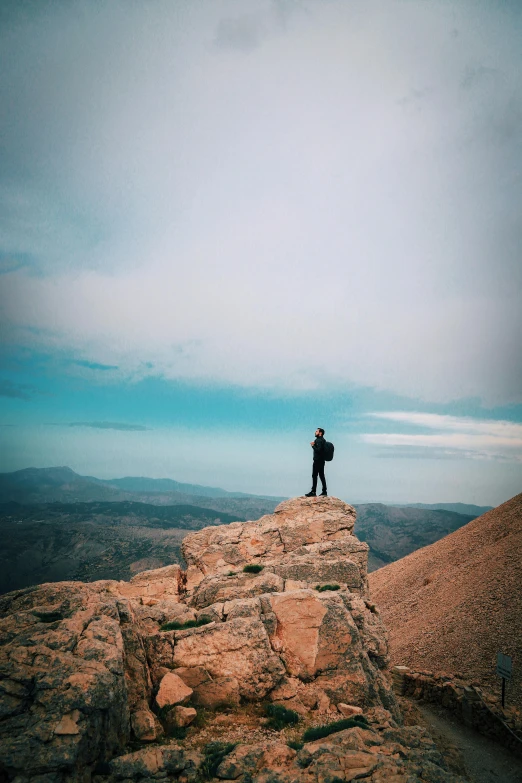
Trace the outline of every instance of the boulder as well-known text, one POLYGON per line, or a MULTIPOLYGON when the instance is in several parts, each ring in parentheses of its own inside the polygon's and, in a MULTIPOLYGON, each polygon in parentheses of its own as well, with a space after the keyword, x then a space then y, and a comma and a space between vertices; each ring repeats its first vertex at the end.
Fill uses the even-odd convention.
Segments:
POLYGON ((111 773, 111 781, 126 780, 124 781, 148 780, 156 776, 164 779, 169 775, 178 775, 184 771, 190 770, 193 776, 201 759, 200 755, 187 753, 175 742, 168 745, 152 747, 126 754, 112 760, 109 765, 111 773))
POLYGON ((180 728, 186 727, 193 722, 197 715, 197 710, 191 707, 186 707, 178 705, 171 710, 167 712, 165 719, 166 727, 174 726, 180 728))
POLYGON ((183 680, 178 675, 173 672, 169 672, 161 679, 159 690, 156 696, 156 703, 161 708, 170 706, 180 704, 186 701, 191 697, 193 690, 185 684, 183 680))
POLYGON ((221 677, 203 683, 195 688, 194 695, 194 703, 199 706, 214 710, 223 707, 229 707, 238 706, 240 702, 240 689, 238 680, 234 677, 221 677))
POLYGON ((353 717, 353 715, 362 714, 363 712, 362 708, 354 705, 350 705, 341 702, 336 705, 338 710, 345 718, 353 717))
POLYGON ((135 711, 131 716, 131 726, 136 739, 143 741, 152 741, 156 739, 156 733, 155 717, 151 711, 147 708, 146 708, 135 711))
POLYGON ((239 683, 240 695, 248 699, 261 699, 279 682, 284 673, 284 667, 279 657, 272 649, 265 626, 259 619, 251 617, 237 617, 226 622, 214 624, 184 632, 183 637, 169 640, 171 644, 172 666, 189 668, 202 667, 215 679, 221 677, 235 677, 239 683))

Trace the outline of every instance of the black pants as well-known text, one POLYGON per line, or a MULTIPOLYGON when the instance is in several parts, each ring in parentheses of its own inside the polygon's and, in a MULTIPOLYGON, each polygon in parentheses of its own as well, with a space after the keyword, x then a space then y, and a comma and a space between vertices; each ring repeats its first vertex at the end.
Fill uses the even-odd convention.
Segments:
POLYGON ((324 460, 313 460, 312 485, 312 492, 316 492, 317 486, 317 481, 319 475, 322 485, 322 490, 325 494, 327 491, 326 481, 324 472, 325 462, 324 460))

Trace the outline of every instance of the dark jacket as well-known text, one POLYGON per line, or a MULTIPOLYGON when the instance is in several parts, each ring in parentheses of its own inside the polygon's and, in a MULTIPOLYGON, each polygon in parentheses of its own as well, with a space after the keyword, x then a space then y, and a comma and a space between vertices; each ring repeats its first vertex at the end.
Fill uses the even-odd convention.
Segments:
POLYGON ((313 446, 312 445, 313 451, 313 461, 325 461, 324 454, 325 444, 325 440, 323 436, 320 436, 315 438, 313 446))

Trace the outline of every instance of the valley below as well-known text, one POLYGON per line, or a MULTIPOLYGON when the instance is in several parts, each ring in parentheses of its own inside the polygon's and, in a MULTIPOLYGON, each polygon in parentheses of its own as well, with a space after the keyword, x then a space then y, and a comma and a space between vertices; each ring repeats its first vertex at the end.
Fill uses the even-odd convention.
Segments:
MULTIPOLYGON (((67 580, 94 581, 107 578, 129 580, 137 572, 174 563, 182 564, 181 543, 188 532, 210 526, 257 519, 274 511, 281 499, 228 492, 215 488, 180 483, 167 479, 126 478, 108 481, 82 476, 65 468, 31 469, 0 475, 0 534, 4 542, 0 558, 0 594, 40 583, 67 580)), ((354 533, 369 545, 368 571, 372 572, 434 542, 465 525, 475 517, 448 510, 390 506, 380 503, 354 504, 357 515, 354 533)))

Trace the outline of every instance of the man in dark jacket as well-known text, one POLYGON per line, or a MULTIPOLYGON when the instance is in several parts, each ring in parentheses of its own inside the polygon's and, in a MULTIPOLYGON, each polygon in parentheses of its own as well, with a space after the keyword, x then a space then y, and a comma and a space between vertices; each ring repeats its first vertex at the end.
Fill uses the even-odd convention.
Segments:
POLYGON ((324 472, 325 462, 324 452, 325 446, 324 433, 324 429, 320 428, 317 428, 315 434, 315 440, 310 443, 313 450, 313 461, 312 484, 312 488, 310 492, 305 495, 305 497, 316 497, 317 482, 318 476, 321 478, 322 488, 321 496, 327 496, 327 486, 324 472))

